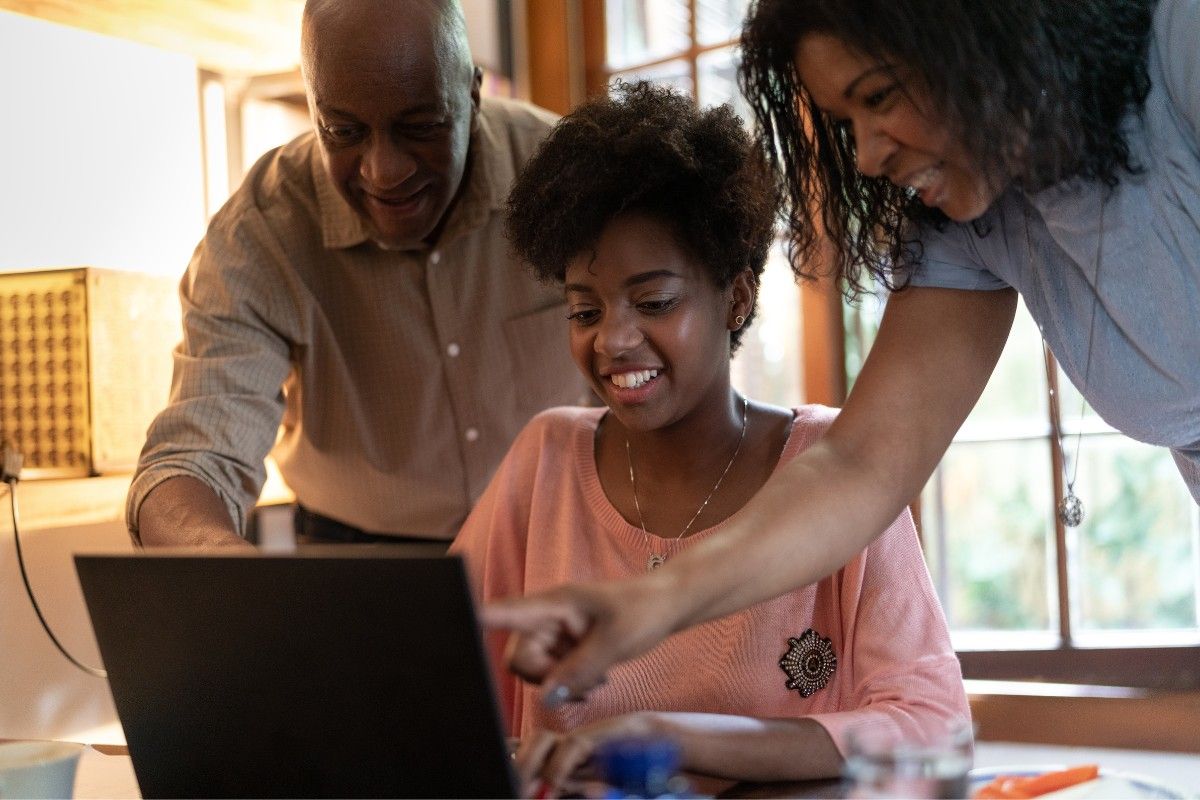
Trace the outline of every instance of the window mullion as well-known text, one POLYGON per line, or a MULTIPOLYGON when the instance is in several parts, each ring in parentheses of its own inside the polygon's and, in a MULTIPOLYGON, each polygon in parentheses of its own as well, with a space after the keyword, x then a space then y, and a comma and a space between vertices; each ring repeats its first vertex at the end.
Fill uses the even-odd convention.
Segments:
POLYGON ((1069 568, 1069 556, 1067 544, 1067 530, 1056 510, 1064 495, 1064 467, 1061 444, 1062 440, 1060 396, 1058 388, 1058 364, 1047 346, 1043 346, 1048 392, 1048 410, 1050 421, 1050 443, 1053 496, 1053 517, 1055 532, 1055 554, 1059 619, 1059 633, 1063 647, 1070 647, 1072 643, 1069 568))
POLYGON ((948 551, 947 520, 943 480, 943 470, 940 464, 934 471, 932 478, 934 485, 932 511, 935 519, 937 564, 935 572, 936 590, 943 606, 943 611, 947 620, 953 620, 955 611, 949 585, 950 563, 948 551))

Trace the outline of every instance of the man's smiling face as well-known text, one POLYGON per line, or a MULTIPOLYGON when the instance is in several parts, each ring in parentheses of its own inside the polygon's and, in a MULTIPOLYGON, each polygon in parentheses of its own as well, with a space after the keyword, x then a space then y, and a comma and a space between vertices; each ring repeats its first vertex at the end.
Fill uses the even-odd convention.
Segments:
POLYGON ((326 168, 341 195, 365 223, 372 238, 389 249, 414 249, 433 243, 460 190, 466 168, 471 129, 479 104, 479 79, 458 39, 460 29, 446 20, 447 11, 436 4, 412 3, 401 16, 394 6, 345 0, 335 9, 326 9, 305 21, 305 74, 310 106, 326 168))

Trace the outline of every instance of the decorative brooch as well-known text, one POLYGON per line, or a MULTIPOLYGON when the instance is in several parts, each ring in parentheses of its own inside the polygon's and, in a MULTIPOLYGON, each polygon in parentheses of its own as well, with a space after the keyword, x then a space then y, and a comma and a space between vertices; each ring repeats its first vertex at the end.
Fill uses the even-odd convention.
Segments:
POLYGON ((780 660, 779 664, 788 677, 786 687, 790 690, 798 690, 801 696, 807 698, 827 685, 837 668, 837 659, 830 640, 809 627, 799 638, 789 637, 788 641, 789 649, 780 660))

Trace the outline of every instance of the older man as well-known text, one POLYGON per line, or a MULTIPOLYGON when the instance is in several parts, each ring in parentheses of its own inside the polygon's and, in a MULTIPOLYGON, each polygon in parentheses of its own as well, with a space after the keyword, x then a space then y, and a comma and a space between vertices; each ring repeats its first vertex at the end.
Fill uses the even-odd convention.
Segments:
POLYGON ((239 544, 265 476, 263 461, 272 445, 283 476, 298 497, 297 528, 309 538, 360 541, 407 537, 450 540, 516 434, 542 407, 583 401, 587 393, 566 352, 561 296, 526 277, 510 257, 501 233, 503 205, 510 182, 553 121, 549 115, 525 104, 480 99, 480 74, 470 61, 461 9, 454 0, 308 0, 302 32, 303 69, 315 130, 262 157, 212 223, 181 284, 185 337, 176 352, 171 401, 151 426, 126 506, 130 533, 144 544, 239 544))

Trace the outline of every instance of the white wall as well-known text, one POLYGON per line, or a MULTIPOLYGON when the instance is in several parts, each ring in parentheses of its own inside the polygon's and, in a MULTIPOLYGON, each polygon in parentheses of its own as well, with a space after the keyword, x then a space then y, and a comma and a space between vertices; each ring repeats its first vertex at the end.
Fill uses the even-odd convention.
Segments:
MULTIPOLYGON (((8 496, 0 489, 0 506, 6 524, 0 525, 0 673, 3 677, 3 689, 0 693, 0 738, 59 739, 72 741, 121 743, 123 739, 106 681, 86 674, 69 663, 56 649, 39 624, 21 581, 9 516, 8 496)), ((123 495, 129 477, 58 482, 21 482, 17 489, 23 513, 21 539, 26 569, 38 603, 58 639, 74 657, 90 667, 102 666, 73 564, 73 554, 85 552, 129 552, 132 547, 122 519, 99 520, 91 510, 123 495), (67 523, 49 528, 37 525, 38 507, 54 502, 53 491, 68 490, 61 504, 76 507, 63 516, 67 523), (61 484, 56 490, 47 483, 61 484)))
POLYGON ((203 231, 203 188, 197 70, 194 61, 182 55, 0 11, 0 109, 5 122, 0 127, 0 272, 55 266, 98 266, 180 276, 203 231))
MULTIPOLYGON (((203 189, 197 68, 188 57, 0 11, 0 272, 67 266, 96 266, 174 276, 181 275, 203 231, 203 189)), ((41 629, 25 595, 16 562, 6 495, 0 490, 0 720, 0 738, 120 739, 107 683, 73 668, 55 649, 41 629)), ((74 551, 129 549, 129 539, 119 518, 127 477, 68 482, 23 482, 18 488, 24 514, 22 539, 29 574, 46 616, 64 644, 86 663, 97 665, 99 660, 71 558, 74 551)))

